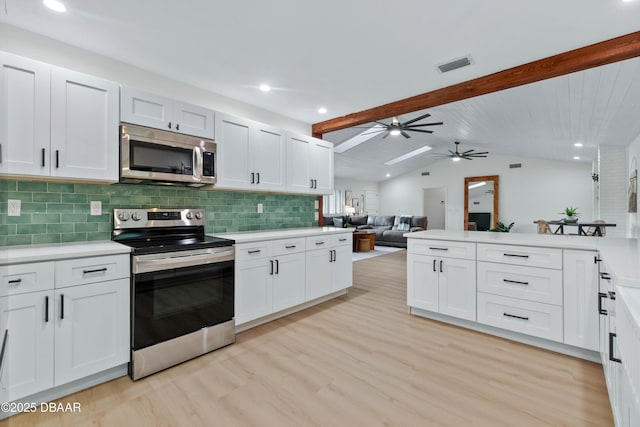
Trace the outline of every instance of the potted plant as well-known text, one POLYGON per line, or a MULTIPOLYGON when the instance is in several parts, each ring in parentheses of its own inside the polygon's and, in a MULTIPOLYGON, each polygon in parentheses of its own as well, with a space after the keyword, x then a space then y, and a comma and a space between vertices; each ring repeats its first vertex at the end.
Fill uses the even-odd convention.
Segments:
POLYGON ((488 231, 495 232, 510 232, 510 231, 514 224, 514 222, 511 223, 507 226, 501 222, 497 222, 497 227, 493 228, 492 228, 488 231))
POLYGON ((560 213, 565 215, 565 222, 577 222, 578 220, 578 211, 577 213, 578 208, 575 208, 571 206, 570 207, 566 207, 563 212, 560 213))

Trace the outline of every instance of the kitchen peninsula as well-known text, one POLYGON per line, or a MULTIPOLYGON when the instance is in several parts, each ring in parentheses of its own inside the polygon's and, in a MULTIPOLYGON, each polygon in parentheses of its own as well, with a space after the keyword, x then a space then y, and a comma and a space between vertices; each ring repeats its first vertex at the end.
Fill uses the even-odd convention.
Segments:
POLYGON ((640 422, 640 363, 635 349, 640 348, 640 285, 639 248, 637 239, 625 239, 516 233, 496 233, 469 231, 430 230, 408 234, 407 277, 407 301, 411 314, 430 318, 570 355, 602 363, 614 415, 625 426, 640 422))

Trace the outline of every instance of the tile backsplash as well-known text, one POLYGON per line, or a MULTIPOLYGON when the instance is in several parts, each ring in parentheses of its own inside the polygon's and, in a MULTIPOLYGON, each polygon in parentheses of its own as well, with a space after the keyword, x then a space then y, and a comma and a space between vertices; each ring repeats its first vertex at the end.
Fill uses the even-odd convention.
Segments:
POLYGON ((186 187, 173 187, 150 185, 116 184, 109 185, 13 180, 0 180, 0 246, 103 240, 110 240, 111 236, 113 208, 205 208, 207 220, 206 232, 211 233, 299 227, 309 227, 318 225, 314 218, 316 196, 276 194, 193 189, 186 187), (8 216, 8 199, 21 200, 21 216, 8 216), (102 202, 102 215, 90 215, 90 201, 102 202), (263 206, 263 213, 257 213, 257 206, 260 202, 263 206))

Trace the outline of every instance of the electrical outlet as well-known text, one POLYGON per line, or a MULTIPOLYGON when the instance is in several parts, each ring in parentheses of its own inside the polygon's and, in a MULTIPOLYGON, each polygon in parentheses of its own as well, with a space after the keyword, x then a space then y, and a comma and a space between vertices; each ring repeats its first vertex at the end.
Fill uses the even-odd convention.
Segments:
POLYGON ((8 199, 8 216, 20 216, 21 214, 21 200, 12 199, 8 199))
POLYGON ((257 206, 257 213, 263 213, 263 205, 262 203, 258 203, 257 206))
POLYGON ((319 202, 320 201, 316 200, 314 202, 314 209, 318 210, 319 208, 319 202))
POLYGON ((90 215, 95 216, 103 215, 102 214, 102 206, 101 201, 91 201, 90 204, 90 215))

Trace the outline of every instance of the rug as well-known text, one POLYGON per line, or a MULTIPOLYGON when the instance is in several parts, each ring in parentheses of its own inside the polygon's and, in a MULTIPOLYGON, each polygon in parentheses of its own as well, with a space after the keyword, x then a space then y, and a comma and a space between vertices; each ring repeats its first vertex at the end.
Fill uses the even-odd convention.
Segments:
POLYGON ((405 248, 382 246, 375 246, 373 251, 367 252, 354 252, 352 255, 352 261, 354 262, 375 257, 378 256, 387 254, 403 250, 407 250, 405 248))

